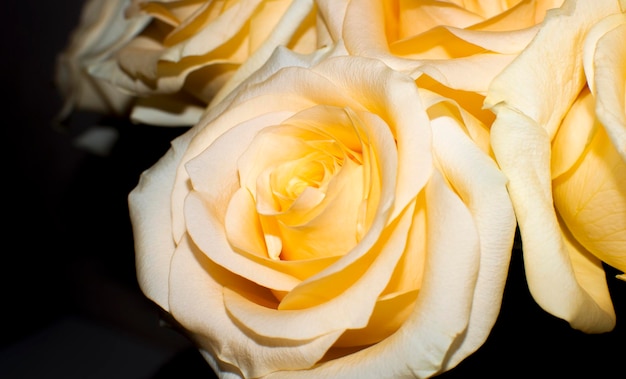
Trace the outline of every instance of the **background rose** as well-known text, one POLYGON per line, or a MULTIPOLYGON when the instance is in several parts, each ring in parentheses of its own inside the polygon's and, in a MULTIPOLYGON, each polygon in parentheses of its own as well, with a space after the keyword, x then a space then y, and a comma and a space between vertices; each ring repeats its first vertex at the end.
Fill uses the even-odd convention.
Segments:
POLYGON ((620 270, 625 270, 626 214, 626 165, 624 157, 624 29, 623 12, 618 1, 566 1, 562 8, 549 14, 544 27, 526 51, 494 81, 486 103, 496 111, 497 117, 492 129, 492 143, 498 162, 510 180, 509 188, 522 236, 525 265, 529 288, 538 304, 552 314, 568 321, 574 328, 589 332, 604 332, 614 328, 615 315, 606 282, 602 261, 620 270), (587 81, 583 69, 587 61, 587 81))
POLYGON ((523 50, 537 32, 537 25, 543 20, 546 10, 559 6, 563 0, 545 1, 443 1, 352 0, 348 6, 343 32, 347 49, 352 54, 379 57, 395 69, 407 72, 416 77, 423 73, 450 88, 485 94, 492 78, 523 50))
POLYGON ((103 79, 95 78, 88 73, 89 67, 110 58, 122 46, 126 43, 150 21, 145 16, 128 19, 124 18, 124 9, 130 4, 130 0, 113 0, 109 1, 87 0, 83 7, 79 24, 71 34, 68 45, 58 55, 56 64, 55 83, 64 100, 63 107, 59 113, 58 118, 62 120, 66 118, 75 110, 84 110, 100 112, 109 115, 127 115, 133 103, 134 96, 122 91, 103 79))
POLYGON ((483 108, 484 97, 492 79, 525 48, 536 33, 547 9, 559 6, 563 0, 537 1, 440 1, 352 0, 347 7, 344 26, 342 30, 347 50, 352 54, 374 57, 382 60, 396 70, 407 73, 417 79, 417 84, 422 88, 427 88, 455 101, 482 123, 483 130, 476 129, 472 136, 481 147, 490 154, 489 129, 495 117, 493 112, 483 108))
POLYGON ((173 141, 171 150, 153 167, 145 172, 129 199, 135 237, 139 282, 146 295, 170 313, 193 338, 212 367, 224 377, 295 376, 387 377, 432 375, 454 366, 483 343, 497 316, 510 255, 515 222, 503 179, 494 162, 471 141, 456 106, 433 92, 419 92, 411 78, 389 69, 379 61, 356 57, 330 57, 316 64, 280 48, 264 67, 184 135, 173 141))
POLYGON ((150 23, 134 38, 117 52, 111 59, 91 67, 92 75, 106 80, 139 96, 139 103, 133 108, 132 118, 137 121, 158 125, 191 125, 196 122, 204 109, 220 91, 227 93, 248 75, 264 63, 276 46, 283 45, 297 52, 308 53, 323 45, 330 39, 329 32, 316 11, 313 0, 282 0, 276 1, 258 0, 217 1, 173 0, 137 0, 125 11, 128 19, 150 17, 150 23))

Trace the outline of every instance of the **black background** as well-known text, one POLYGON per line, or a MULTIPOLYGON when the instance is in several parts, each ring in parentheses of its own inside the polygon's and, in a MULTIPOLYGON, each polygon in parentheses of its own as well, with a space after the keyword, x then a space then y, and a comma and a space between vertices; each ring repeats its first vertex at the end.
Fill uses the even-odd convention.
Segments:
MULTIPOLYGON (((53 82, 54 57, 66 44, 71 30, 76 26, 83 0, 37 1, 33 0, 3 0, 1 79, 2 83, 2 172, 4 241, 0 272, 0 309, 1 313, 0 378, 210 378, 213 374, 188 341, 178 333, 160 325, 157 309, 141 295, 135 280, 133 246, 126 200, 128 192, 136 185, 139 173, 154 163, 168 149, 169 141, 185 129, 144 126, 104 119, 92 114, 78 114, 65 129, 54 125, 53 120, 62 103, 53 82), (75 146, 75 137, 94 123, 117 128, 119 138, 108 157, 94 154, 75 146)), ((461 378, 476 374, 485 377, 507 377, 513 374, 540 377, 572 375, 579 377, 611 377, 623 372, 623 361, 626 356, 626 284, 614 278, 617 271, 607 267, 607 276, 618 319, 615 331, 600 335, 587 335, 572 329, 566 323, 547 314, 534 303, 526 288, 520 251, 514 251, 501 313, 489 339, 479 350, 441 378, 461 378)))

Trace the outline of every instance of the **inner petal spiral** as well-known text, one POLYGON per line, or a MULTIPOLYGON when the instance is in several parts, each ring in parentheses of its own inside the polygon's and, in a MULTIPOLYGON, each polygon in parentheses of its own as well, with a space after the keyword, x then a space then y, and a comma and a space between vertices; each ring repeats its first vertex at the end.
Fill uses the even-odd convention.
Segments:
MULTIPOLYGON (((322 106, 317 106, 301 112, 279 125, 269 126, 258 133, 238 162, 240 184, 251 196, 250 207, 255 207, 239 217, 249 217, 254 213, 257 227, 252 228, 261 232, 267 258, 278 260, 301 260, 344 255, 357 244, 367 228, 366 218, 369 193, 372 189, 368 154, 370 149, 354 113, 345 109, 322 106)), ((226 230, 230 238, 243 238, 236 230, 226 230)))

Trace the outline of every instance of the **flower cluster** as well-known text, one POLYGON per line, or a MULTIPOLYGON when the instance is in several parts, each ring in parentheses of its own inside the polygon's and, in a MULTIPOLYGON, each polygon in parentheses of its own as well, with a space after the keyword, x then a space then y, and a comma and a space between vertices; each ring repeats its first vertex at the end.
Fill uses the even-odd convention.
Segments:
POLYGON ((174 318, 221 378, 430 377, 449 370, 483 345, 498 316, 516 228, 520 228, 527 282, 534 299, 547 312, 590 334, 613 330, 616 319, 604 266, 626 272, 626 2, 616 0, 407 1, 399 0, 88 0, 70 44, 59 56, 57 81, 66 101, 62 115, 86 108, 157 126, 189 126, 172 144, 168 152, 141 176, 129 199, 139 283, 144 294, 174 318))

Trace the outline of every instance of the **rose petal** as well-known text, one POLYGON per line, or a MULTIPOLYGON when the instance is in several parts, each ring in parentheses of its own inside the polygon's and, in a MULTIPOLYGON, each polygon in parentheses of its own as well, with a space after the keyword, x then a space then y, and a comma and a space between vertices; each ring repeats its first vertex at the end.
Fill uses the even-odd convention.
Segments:
POLYGON ((285 339, 306 340, 338 331, 342 332, 347 329, 357 329, 366 326, 378 297, 386 285, 387 281, 404 249, 406 241, 405 237, 411 221, 412 212, 408 211, 398 219, 397 225, 391 225, 372 248, 362 255, 363 259, 348 267, 342 267, 340 275, 328 276, 317 280, 316 290, 303 293, 296 288, 288 294, 292 304, 289 308, 281 306, 278 310, 267 308, 249 301, 233 291, 225 290, 225 305, 232 317, 245 326, 252 338, 264 344, 276 339, 285 339), (344 280, 352 284, 340 292, 335 290, 333 286, 340 284, 345 288, 344 280), (311 297, 315 295, 325 298, 323 302, 316 298, 311 297), (302 305, 312 304, 313 306, 301 309, 302 305), (332 295, 328 295, 328 290, 333 291, 332 295), (296 303, 301 306, 295 308, 296 303))
POLYGON ((577 282, 594 300, 598 305, 612 321, 614 324, 616 321, 616 317, 606 279, 606 275, 602 261, 585 249, 571 234, 568 229, 559 218, 560 227, 564 237, 564 241, 567 248, 577 282))
POLYGON ((169 311, 168 294, 169 296, 168 283, 170 261, 176 247, 173 237, 171 211, 169 207, 171 194, 174 183, 173 179, 178 165, 188 142, 188 136, 183 135, 173 141, 171 149, 153 166, 142 173, 138 185, 130 192, 128 200, 135 244, 136 267, 138 282, 144 294, 164 309, 169 311))
POLYGON ((475 4, 464 2, 461 6, 441 2, 434 5, 401 2, 401 9, 387 10, 382 3, 369 0, 357 0, 351 2, 346 14, 344 33, 347 49, 353 54, 377 57, 396 70, 408 73, 415 78, 424 73, 451 88, 485 93, 492 78, 511 62, 517 53, 526 47, 537 31, 536 24, 540 22, 546 9, 559 5, 561 0, 546 2, 525 1, 487 21, 468 10, 477 8, 489 18, 497 10, 503 10, 499 3, 490 9, 485 9, 485 3, 475 4), (427 22, 430 17, 436 18, 433 24, 427 22), (385 20, 385 12, 394 14, 386 16, 390 19, 385 20))
POLYGON ((410 57, 417 60, 436 59, 442 60, 459 58, 489 51, 504 54, 515 54, 523 50, 537 33, 538 27, 529 27, 519 30, 495 33, 491 31, 470 30, 451 27, 439 26, 424 33, 394 42, 389 47, 391 52, 399 56, 410 57))
POLYGON ((237 292, 257 297, 257 301, 263 297, 267 298, 268 294, 263 294, 258 287, 253 286, 214 264, 187 239, 182 240, 171 262, 170 293, 171 314, 193 335, 194 341, 204 350, 219 358, 220 363, 212 363, 227 373, 236 373, 243 377, 259 377, 280 369, 287 370, 310 367, 323 356, 327 349, 340 334, 332 333, 310 340, 272 340, 271 344, 265 345, 255 342, 243 332, 239 325, 234 324, 224 307, 223 290, 224 285, 238 286, 237 292))
POLYGON ((387 286, 381 296, 381 300, 386 299, 390 299, 396 296, 403 296, 408 292, 418 291, 421 287, 423 280, 425 263, 427 252, 427 241, 426 204, 425 191, 421 191, 415 199, 415 208, 411 227, 407 236, 407 242, 405 250, 393 274, 389 279, 387 286))
POLYGON ((192 17, 195 12, 197 12, 200 7, 197 1, 189 0, 138 0, 133 0, 126 10, 126 17, 132 17, 138 14, 147 14, 173 27, 175 27, 181 24, 181 20, 185 20, 192 17))
MULTIPOLYGON (((597 127, 593 134, 587 150, 582 153, 578 161, 570 170, 554 180, 553 194, 556 207, 560 215, 576 240, 597 257, 608 264, 622 271, 626 271, 626 191, 626 162, 621 159, 603 128, 597 127)), ((574 134, 579 132, 577 125, 563 124, 559 130, 559 134, 574 134)), ((588 103, 593 104, 593 99, 588 95, 588 103)))
POLYGON ((375 305, 366 326, 361 329, 346 330, 334 345, 333 349, 348 348, 354 348, 354 346, 368 346, 379 342, 396 332, 410 315, 413 310, 419 290, 413 290, 396 293, 385 296, 380 296, 375 305))
POLYGON ((489 112, 491 117, 483 116, 483 114, 478 114, 487 120, 477 119, 469 110, 475 111, 476 105, 474 101, 478 102, 481 97, 469 100, 467 99, 471 94, 460 93, 460 94, 452 92, 451 96, 447 96, 447 91, 451 89, 437 88, 438 92, 436 93, 429 90, 420 89, 420 94, 424 102, 425 107, 431 120, 444 117, 456 120, 458 127, 463 129, 464 131, 482 151, 489 156, 492 156, 488 126, 493 122, 493 114, 489 112), (461 104, 452 99, 458 97, 465 103, 461 104))
POLYGON ((499 314, 500 305, 507 276, 516 225, 516 220, 506 186, 507 180, 492 159, 482 151, 465 135, 455 119, 447 116, 442 116, 432 120, 433 134, 433 151, 444 174, 469 209, 476 223, 480 241, 480 262, 477 281, 475 287, 468 327, 464 334, 457 339, 444 364, 442 372, 455 366, 463 359, 480 347, 486 340, 499 314))
POLYGON ((233 196, 229 207, 229 211, 226 215, 225 226, 229 241, 234 251, 252 261, 258 265, 263 265, 303 281, 326 268, 330 265, 337 261, 339 257, 319 257, 314 259, 300 260, 295 261, 273 260, 269 259, 267 255, 264 237, 258 223, 258 216, 254 208, 254 202, 248 191, 239 189, 233 196), (232 210, 240 216, 235 218, 230 215, 230 208, 240 208, 232 210), (246 218, 246 212, 250 212, 248 218, 246 218))
POLYGON ((179 126, 192 125, 199 120, 204 111, 205 107, 200 105, 197 101, 174 96, 153 96, 146 98, 142 97, 138 98, 132 109, 130 116, 131 121, 137 123, 142 123, 150 125, 170 126, 179 127, 179 126))
POLYGON ((554 135, 561 121, 585 83, 580 56, 585 36, 593 24, 606 15, 619 12, 619 3, 609 0, 589 1, 576 1, 566 0, 561 8, 550 10, 539 32, 526 49, 501 73, 492 82, 484 104, 489 108, 501 102, 506 102, 508 106, 526 115, 546 129, 551 139, 554 135), (529 71, 528 67, 540 67, 543 69, 529 71), (545 62, 552 62, 547 66, 545 62))
POLYGON ((626 47, 624 43, 626 39, 626 13, 620 13, 608 17, 599 22, 591 29, 585 42, 585 70, 589 85, 597 99, 596 110, 596 115, 606 130, 613 144, 624 161, 626 161, 626 71, 624 67, 626 63, 626 47))
POLYGON ((338 41, 342 40, 342 31, 343 23, 347 6, 350 0, 316 0, 316 6, 325 24, 332 41, 338 41))
POLYGON ((603 332, 613 329, 615 319, 613 314, 606 313, 580 285, 576 280, 571 261, 569 257, 570 253, 562 235, 556 218, 551 191, 550 162, 550 139, 545 129, 523 114, 500 105, 495 108, 498 116, 492 127, 493 148, 501 168, 509 178, 509 191, 514 207, 524 246, 524 259, 528 286, 535 301, 548 312, 569 322, 572 327, 587 332, 603 332))
POLYGON ((240 186, 237 174, 237 159, 244 151, 257 132, 269 125, 282 121, 287 117, 284 113, 270 113, 270 114, 244 122, 221 136, 202 153, 186 164, 188 174, 196 191, 189 194, 185 201, 185 218, 182 230, 188 230, 195 243, 214 261, 230 270, 270 288, 282 291, 291 290, 299 281, 283 274, 277 273, 265 266, 260 269, 243 257, 233 252, 227 241, 223 227, 223 223, 230 198, 240 186), (221 246, 215 246, 220 241, 221 246))
MULTIPOLYGON (((474 7, 491 9, 481 11, 490 15, 490 18, 470 28, 487 31, 506 31, 523 29, 541 23, 549 9, 556 8, 562 5, 563 0, 537 0, 514 2, 506 2, 508 9, 503 11, 502 6, 497 2, 487 2, 479 0, 474 2, 474 7), (517 3, 513 6, 508 5, 517 3)), ((466 6, 471 6, 466 3, 466 6)))
POLYGON ((585 150, 589 145, 595 133, 597 127, 602 127, 596 124, 594 108, 595 102, 589 90, 584 89, 574 103, 563 120, 561 125, 552 142, 551 167, 551 171, 552 179, 556 179, 567 171, 578 161, 585 150))
POLYGON ((185 232, 185 223, 182 218, 184 201, 189 189, 191 172, 197 172, 195 179, 195 189, 201 192, 206 191, 205 197, 214 192, 218 200, 216 204, 221 204, 220 218, 226 213, 227 199, 219 190, 224 188, 223 184, 217 184, 217 178, 229 177, 233 193, 237 185, 236 169, 236 161, 247 145, 240 141, 250 141, 255 132, 268 125, 280 122, 291 115, 291 112, 279 112, 262 115, 256 118, 246 113, 231 111, 222 114, 210 128, 198 128, 192 129, 187 133, 191 139, 182 159, 187 164, 179 166, 176 175, 176 184, 172 193, 173 228, 175 241, 180 239, 185 232), (242 123, 240 127, 225 138, 230 138, 230 144, 218 144, 207 149, 216 138, 230 126, 242 123), (245 127, 249 124, 253 124, 256 122, 260 123, 254 129, 245 127), (218 159, 212 159, 213 154, 217 154, 218 159), (198 158, 198 162, 193 164, 193 158, 198 158), (243 140, 237 140, 231 138, 243 138, 243 140), (231 160, 223 160, 228 156, 231 160), (213 175, 207 175, 209 171, 213 175))
POLYGON ((414 78, 419 78, 422 74, 426 74, 446 86, 454 89, 477 93, 482 95, 486 94, 490 83, 495 77, 500 72, 506 67, 515 59, 515 55, 490 54, 473 55, 468 57, 437 61, 409 60, 394 59, 393 61, 385 59, 388 63, 398 70, 406 72, 414 78), (467 75, 466 72, 472 72, 474 75, 467 75))
POLYGON ((471 26, 485 19, 483 15, 477 14, 471 7, 471 3, 460 5, 449 2, 444 3, 438 2, 428 2, 398 1, 398 18, 397 23, 399 27, 398 35, 390 36, 393 40, 401 39, 423 33, 443 25, 454 26, 462 28, 471 26))
MULTIPOLYGON (((282 16, 277 22, 257 22, 261 25, 274 25, 273 29, 256 48, 253 46, 250 50, 250 54, 227 82, 222 87, 211 101, 213 103, 221 101, 223 97, 239 85, 246 78, 261 67, 270 57, 278 46, 287 44, 303 21, 311 12, 313 5, 313 0, 293 0, 287 10, 279 12, 282 16)), ((251 33, 251 38, 260 38, 251 33)), ((264 6, 268 6, 269 2, 264 6)))
MULTIPOLYGON (((172 41, 176 44, 163 51, 161 59, 173 62, 180 62, 184 57, 193 56, 201 56, 212 50, 216 49, 219 45, 233 37, 240 30, 263 0, 240 0, 235 2, 231 2, 231 6, 222 10, 217 17, 207 23, 200 29, 195 31, 189 38, 178 41, 172 41)), ((211 10, 208 2, 202 12, 208 12, 211 10)))
POLYGON ((255 208, 255 202, 250 192, 245 189, 240 188, 231 196, 225 217, 224 226, 228 240, 235 250, 256 255, 264 258, 268 257, 268 250, 259 218, 255 208))

